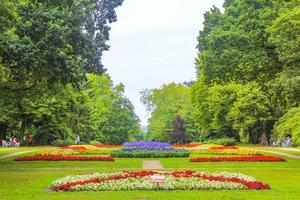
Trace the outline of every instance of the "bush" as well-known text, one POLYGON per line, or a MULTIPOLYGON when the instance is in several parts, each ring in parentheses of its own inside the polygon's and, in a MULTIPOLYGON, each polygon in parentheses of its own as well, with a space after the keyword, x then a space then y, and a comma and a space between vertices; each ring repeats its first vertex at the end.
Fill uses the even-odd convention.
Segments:
POLYGON ((210 139, 205 142, 209 144, 214 144, 228 146, 233 146, 237 144, 237 143, 236 139, 232 138, 219 138, 215 139, 210 139))
POLYGON ((70 140, 66 140, 56 139, 58 140, 54 140, 52 143, 52 145, 57 146, 63 146, 74 145, 74 141, 70 140))
POLYGON ((276 124, 275 129, 275 131, 278 136, 282 141, 285 137, 290 136, 292 137, 293 145, 295 146, 299 146, 300 144, 300 107, 296 107, 289 110, 285 115, 280 118, 276 124))
POLYGON ((163 158, 180 157, 189 157, 190 154, 189 151, 185 150, 179 150, 161 151, 130 151, 116 150, 112 152, 111 156, 115 157, 128 158, 163 158))

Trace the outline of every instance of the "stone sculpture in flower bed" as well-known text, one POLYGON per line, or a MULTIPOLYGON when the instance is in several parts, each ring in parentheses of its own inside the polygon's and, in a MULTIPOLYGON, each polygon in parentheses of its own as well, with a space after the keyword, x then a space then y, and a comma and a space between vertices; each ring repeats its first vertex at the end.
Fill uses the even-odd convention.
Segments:
POLYGON ((123 144, 123 148, 120 150, 112 151, 112 156, 117 157, 138 158, 159 158, 178 157, 189 157, 190 152, 184 149, 174 149, 171 144, 163 142, 129 142, 123 144))
POLYGON ((96 173, 93 174, 70 176, 57 180, 52 183, 51 191, 117 191, 140 190, 225 190, 255 190, 270 189, 269 185, 246 175, 238 173, 219 172, 215 173, 207 173, 191 171, 157 172, 159 171, 140 171, 134 172, 96 173), (161 180, 160 183, 155 183, 153 176, 159 176, 161 180))

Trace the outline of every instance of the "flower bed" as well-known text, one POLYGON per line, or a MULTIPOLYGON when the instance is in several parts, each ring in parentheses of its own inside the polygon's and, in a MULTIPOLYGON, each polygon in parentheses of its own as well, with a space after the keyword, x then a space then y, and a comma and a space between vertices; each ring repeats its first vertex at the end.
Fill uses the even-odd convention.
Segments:
POLYGON ((70 145, 68 146, 60 147, 61 149, 66 150, 66 149, 70 150, 81 151, 85 151, 89 149, 96 149, 97 147, 90 145, 70 145))
POLYGON ((90 146, 95 146, 97 148, 106 148, 104 149, 113 148, 121 148, 122 146, 123 145, 115 144, 93 144, 90 146))
POLYGON ((201 144, 192 143, 190 144, 176 144, 172 146, 175 148, 187 148, 187 149, 191 148, 195 148, 201 146, 201 144))
POLYGON ((181 150, 177 149, 179 150, 158 151, 127 151, 119 150, 113 151, 111 155, 114 157, 131 158, 162 158, 181 157, 189 157, 190 154, 189 151, 185 150, 181 150))
POLYGON ((122 150, 125 151, 159 151, 172 150, 173 148, 171 144, 162 142, 126 142, 128 143, 124 143, 123 146, 122 150))
POLYGON ((243 149, 228 149, 218 150, 214 150, 208 149, 210 150, 200 149, 191 149, 190 151, 191 153, 204 154, 208 154, 225 155, 236 155, 247 156, 260 155, 264 155, 261 152, 253 150, 243 149))
POLYGON ((42 151, 35 154, 37 156, 68 156, 78 154, 78 153, 72 150, 71 151, 63 150, 44 150, 46 151, 42 151))
POLYGON ((228 146, 217 145, 209 147, 209 150, 218 150, 233 149, 239 149, 239 147, 235 146, 228 146))
POLYGON ((107 154, 109 155, 113 152, 111 151, 118 150, 118 148, 98 148, 96 149, 89 149, 84 151, 80 151, 79 154, 82 155, 102 155, 107 154))
POLYGON ((213 173, 202 173, 191 171, 160 172, 152 171, 142 171, 140 172, 128 172, 106 173, 98 173, 83 175, 69 176, 57 180, 52 183, 51 190, 56 191, 113 191, 144 190, 220 190, 224 189, 229 190, 253 190, 270 189, 269 185, 253 178, 239 173, 229 173, 225 172, 213 173), (150 178, 154 175, 164 176, 164 182, 159 184, 153 183, 150 178))
POLYGON ((190 162, 285 162, 286 160, 282 158, 273 156, 245 156, 243 157, 206 157, 192 158, 191 157, 190 162))
POLYGON ((137 158, 160 158, 179 157, 189 157, 190 152, 184 149, 174 149, 171 144, 162 142, 127 142, 129 143, 124 143, 123 148, 119 150, 114 151, 113 150, 111 155, 115 157, 137 158))
POLYGON ((110 156, 105 156, 107 157, 101 156, 48 156, 36 155, 34 156, 27 156, 16 158, 15 161, 114 161, 114 158, 110 156))

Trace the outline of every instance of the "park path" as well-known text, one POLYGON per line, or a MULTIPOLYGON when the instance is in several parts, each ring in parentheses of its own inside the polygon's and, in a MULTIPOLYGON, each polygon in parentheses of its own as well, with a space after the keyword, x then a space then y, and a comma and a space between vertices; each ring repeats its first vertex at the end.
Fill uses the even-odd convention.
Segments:
POLYGON ((300 153, 300 149, 290 148, 279 148, 277 149, 288 151, 299 151, 300 153))
POLYGON ((37 150, 28 150, 30 151, 25 151, 17 152, 13 153, 0 156, 0 159, 3 159, 12 157, 23 154, 33 152, 37 150))
POLYGON ((262 151, 265 152, 279 155, 290 158, 299 159, 300 159, 300 156, 290 154, 286 153, 273 151, 269 150, 263 150, 259 149, 258 151, 262 151))
POLYGON ((157 169, 164 169, 164 168, 160 162, 161 161, 151 160, 146 160, 148 161, 143 161, 143 169, 152 169, 150 170, 157 169))

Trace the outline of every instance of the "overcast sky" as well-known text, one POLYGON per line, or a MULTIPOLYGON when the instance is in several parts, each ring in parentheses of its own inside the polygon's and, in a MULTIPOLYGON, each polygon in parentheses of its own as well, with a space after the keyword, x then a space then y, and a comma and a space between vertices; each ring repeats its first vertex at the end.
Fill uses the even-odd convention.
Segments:
POLYGON ((109 45, 111 46, 110 51, 105 52, 103 58, 103 63, 108 72, 111 76, 115 84, 122 82, 125 86, 125 94, 131 101, 135 107, 135 111, 141 120, 141 125, 146 125, 148 116, 144 107, 140 102, 139 92, 146 88, 157 88, 166 83, 195 80, 196 72, 194 63, 197 52, 196 48, 197 42, 197 37, 204 21, 203 14, 207 11, 214 5, 221 8, 224 0, 124 0, 123 5, 117 9, 118 22, 111 24, 110 38, 109 45))

